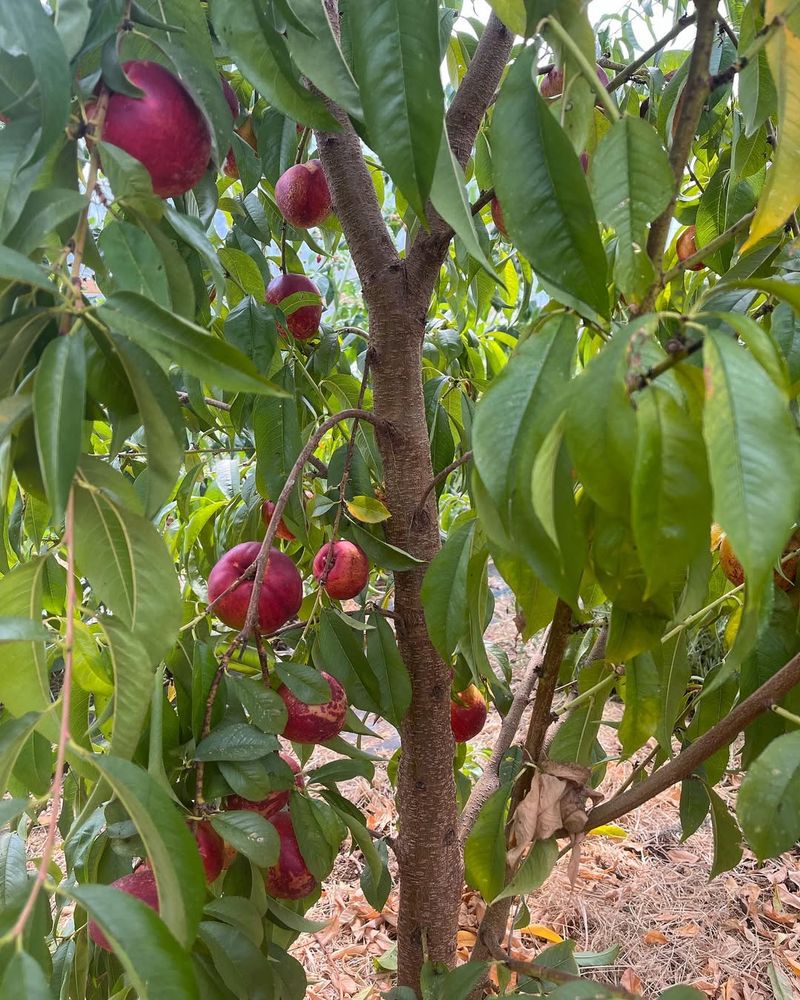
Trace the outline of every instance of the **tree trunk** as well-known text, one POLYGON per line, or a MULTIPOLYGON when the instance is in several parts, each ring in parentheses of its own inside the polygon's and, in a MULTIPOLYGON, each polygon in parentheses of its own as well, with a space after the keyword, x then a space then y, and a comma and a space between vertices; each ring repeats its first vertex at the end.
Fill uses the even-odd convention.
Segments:
POLYGON ((397 642, 412 679, 413 702, 402 728, 402 756, 399 774, 398 802, 400 833, 400 901, 398 935, 398 984, 417 989, 423 958, 453 964, 463 875, 459 843, 453 765, 454 743, 450 726, 450 668, 441 661, 428 636, 419 594, 426 566, 440 548, 438 517, 433 493, 420 510, 420 502, 433 476, 421 378, 421 353, 430 288, 405 288, 405 271, 400 264, 370 309, 370 358, 376 415, 390 424, 389 432, 377 434, 384 466, 386 502, 392 516, 386 525, 388 540, 426 562, 416 570, 394 574, 397 642))

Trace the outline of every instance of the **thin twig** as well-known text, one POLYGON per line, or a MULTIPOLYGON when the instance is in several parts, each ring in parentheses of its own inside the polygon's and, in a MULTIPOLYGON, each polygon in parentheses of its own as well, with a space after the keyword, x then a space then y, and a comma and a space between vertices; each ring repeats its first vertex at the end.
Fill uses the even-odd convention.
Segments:
MULTIPOLYGON (((225 411, 230 411, 232 407, 229 403, 209 397, 203 397, 203 402, 210 407, 225 411)), ((177 396, 182 405, 190 406, 191 402, 189 393, 184 391, 177 391, 177 396)))
POLYGON ((701 349, 703 345, 703 339, 699 338, 682 349, 671 352, 669 356, 656 365, 649 367, 646 372, 640 374, 631 380, 629 387, 629 392, 643 389, 658 377, 701 349))
POLYGON ((696 19, 696 14, 684 14, 676 23, 670 31, 611 79, 606 88, 609 93, 614 91, 628 81, 648 60, 685 29, 694 23, 696 19))
POLYGON ((470 211, 472 215, 476 215, 488 204, 495 198, 495 189, 491 188, 481 192, 479 196, 476 200, 470 207, 470 211))
POLYGON ((706 732, 674 758, 653 773, 641 783, 590 810, 586 831, 606 824, 626 814, 651 799, 677 782, 689 777, 699 766, 720 749, 730 744, 754 719, 768 711, 800 682, 800 653, 790 660, 775 674, 752 694, 734 708, 716 725, 706 732))
POLYGON ((65 515, 64 543, 67 555, 66 614, 63 678, 61 692, 61 715, 55 767, 50 796, 50 811, 47 834, 35 880, 25 904, 9 934, 10 939, 18 938, 24 931, 46 878, 54 850, 62 801, 66 751, 70 736, 69 723, 72 681, 74 630, 74 623, 77 601, 74 556, 74 486, 69 492, 65 515))
POLYGON ((549 625, 543 634, 539 645, 531 657, 513 698, 511 706, 503 721, 490 756, 463 809, 459 826, 459 838, 463 845, 473 827, 481 808, 492 794, 499 788, 499 768, 517 733, 525 710, 528 704, 537 679, 541 674, 549 631, 549 625))
POLYGON ((467 450, 457 459, 452 462, 435 475, 422 496, 417 508, 417 512, 423 508, 428 497, 432 491, 454 471, 473 459, 473 450, 467 450))

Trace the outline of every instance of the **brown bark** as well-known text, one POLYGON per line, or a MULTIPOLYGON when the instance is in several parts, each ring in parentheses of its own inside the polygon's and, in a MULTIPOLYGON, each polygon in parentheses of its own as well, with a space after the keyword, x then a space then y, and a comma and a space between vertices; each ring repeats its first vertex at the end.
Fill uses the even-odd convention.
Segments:
MULTIPOLYGON (((400 892, 398 939, 398 984, 417 990, 424 958, 453 964, 463 872, 457 825, 452 736, 449 711, 450 669, 438 656, 427 634, 420 594, 426 564, 440 548, 438 513, 433 495, 425 490, 433 478, 422 386, 421 363, 427 308, 453 232, 431 211, 437 238, 417 241, 406 261, 401 261, 382 218, 358 137, 343 112, 329 102, 329 107, 343 127, 338 133, 316 133, 317 142, 337 213, 361 282, 369 317, 369 353, 375 413, 382 422, 376 436, 384 467, 385 500, 392 515, 386 526, 387 538, 425 562, 417 569, 395 574, 396 631, 399 648, 412 680, 412 704, 402 727, 402 757, 398 788, 400 892)), ((499 20, 492 16, 448 116, 448 136, 461 163, 468 158, 481 120, 499 82, 512 39, 499 20)), ((325 0, 326 10, 336 30, 335 3, 325 0)))

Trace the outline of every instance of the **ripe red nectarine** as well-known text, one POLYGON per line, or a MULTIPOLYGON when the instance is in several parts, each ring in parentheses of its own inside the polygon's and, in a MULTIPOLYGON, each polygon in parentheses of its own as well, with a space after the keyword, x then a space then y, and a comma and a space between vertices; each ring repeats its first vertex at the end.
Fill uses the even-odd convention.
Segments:
MULTIPOLYGON (((114 881, 111 886, 140 900, 158 913, 159 909, 158 891, 153 870, 147 864, 143 864, 133 872, 114 881)), ((112 951, 112 946, 99 926, 94 920, 89 920, 88 933, 90 939, 101 948, 107 951, 112 951)))
POLYGON ((311 160, 305 163, 296 164, 284 172, 279 178, 275 186, 275 199, 279 210, 288 223, 296 227, 307 228, 318 225, 331 213, 331 196, 322 165, 319 160, 311 160))
POLYGON ((369 562, 365 553, 356 543, 341 539, 331 543, 327 543, 316 553, 311 570, 317 582, 322 579, 329 550, 333 550, 330 567, 324 587, 328 595, 334 599, 345 600, 353 598, 359 594, 367 584, 369 576, 369 562))
POLYGON ((483 729, 487 716, 487 706, 483 695, 475 685, 471 685, 463 691, 451 696, 451 726, 455 741, 460 743, 468 741, 474 737, 483 729))
MULTIPOLYGON (((279 521, 274 537, 289 541, 295 540, 295 536, 286 526, 282 517, 279 521)), ((268 527, 275 507, 275 503, 269 500, 265 500, 262 504, 262 519, 266 527, 268 527)))
MULTIPOLYGON (((302 581, 299 572, 290 558, 274 547, 270 552, 258 604, 258 627, 263 634, 271 634, 297 614, 303 599, 302 581)), ((227 551, 213 567, 208 579, 208 601, 214 601, 256 560, 261 546, 258 542, 244 542, 227 551)), ((230 627, 240 629, 244 626, 248 606, 253 587, 253 580, 245 580, 222 599, 215 609, 217 616, 230 627)))
MULTIPOLYGON (((117 92, 110 95, 101 137, 103 141, 117 146, 142 163, 150 175, 154 192, 163 198, 181 195, 193 188, 205 172, 211 153, 211 141, 209 129, 205 116, 181 81, 162 65, 147 60, 126 62, 122 67, 130 81, 144 92, 144 97, 136 98, 117 92)), ((91 117, 94 106, 89 106, 86 113, 91 117)))
POLYGON ((280 840, 280 853, 278 861, 265 873, 265 888, 272 897, 280 899, 300 899, 306 896, 316 888, 317 882, 305 863, 300 850, 288 811, 281 811, 270 820, 278 833, 280 840))
MULTIPOLYGON (((299 292, 311 293, 319 296, 318 289, 306 275, 290 272, 286 274, 280 274, 271 281, 266 291, 266 302, 279 306, 282 301, 292 295, 299 292)), ((319 303, 301 306, 287 317, 288 332, 297 339, 302 340, 310 339, 318 333, 322 310, 322 303, 320 299, 319 303)), ((287 330, 279 324, 280 331, 285 335, 287 330)))
MULTIPOLYGON (((679 260, 682 262, 697 253, 698 249, 696 241, 696 227, 690 224, 680 235, 676 243, 676 252, 679 260)), ((706 266, 704 262, 700 261, 686 269, 697 271, 702 270, 706 266)))
POLYGON ((331 694, 330 700, 321 704, 308 705, 303 702, 284 684, 279 687, 277 692, 284 702, 288 715, 287 722, 282 732, 285 738, 294 742, 311 744, 325 742, 338 735, 343 728, 348 706, 346 693, 338 680, 322 670, 321 675, 328 683, 331 694))

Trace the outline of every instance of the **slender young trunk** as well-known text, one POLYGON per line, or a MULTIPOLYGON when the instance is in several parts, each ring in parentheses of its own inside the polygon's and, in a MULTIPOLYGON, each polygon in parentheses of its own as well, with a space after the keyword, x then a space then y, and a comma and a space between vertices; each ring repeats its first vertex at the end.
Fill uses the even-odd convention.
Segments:
POLYGON ((412 679, 413 700, 402 730, 402 754, 398 787, 400 890, 398 937, 398 985, 418 988, 421 965, 426 958, 451 964, 454 958, 463 871, 458 837, 453 761, 454 744, 450 727, 450 670, 437 654, 428 637, 419 593, 426 566, 440 548, 437 510, 431 493, 420 510, 421 500, 433 476, 421 378, 421 355, 427 299, 421 288, 406 291, 403 270, 397 270, 397 279, 370 309, 370 357, 376 414, 389 423, 389 430, 377 435, 383 461, 387 505, 392 515, 386 526, 389 541, 406 549, 426 563, 415 570, 395 574, 396 629, 399 648, 412 679))

